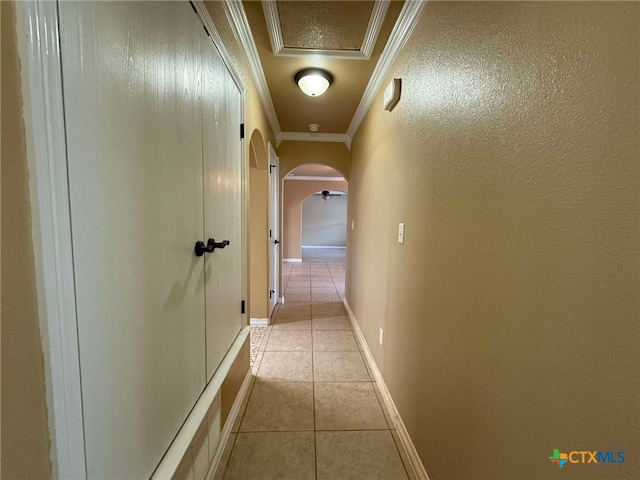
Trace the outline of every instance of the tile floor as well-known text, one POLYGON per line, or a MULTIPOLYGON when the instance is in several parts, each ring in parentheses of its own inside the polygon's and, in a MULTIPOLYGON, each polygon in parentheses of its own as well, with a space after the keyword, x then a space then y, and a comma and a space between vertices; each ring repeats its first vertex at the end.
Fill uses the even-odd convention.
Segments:
POLYGON ((273 326, 252 330, 252 366, 254 378, 234 425, 215 478, 219 480, 306 479, 331 480, 353 479, 372 480, 390 480, 414 478, 398 437, 341 302, 344 294, 344 264, 333 260, 283 264, 285 304, 277 307, 273 326))

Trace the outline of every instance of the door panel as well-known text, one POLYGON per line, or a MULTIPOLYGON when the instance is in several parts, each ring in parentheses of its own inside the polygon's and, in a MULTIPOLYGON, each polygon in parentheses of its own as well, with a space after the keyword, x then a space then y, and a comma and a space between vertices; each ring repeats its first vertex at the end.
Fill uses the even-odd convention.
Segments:
POLYGON ((243 254, 244 248, 242 235, 243 215, 243 164, 241 148, 240 128, 242 111, 241 94, 217 51, 206 38, 201 49, 203 53, 203 98, 204 198, 205 228, 206 238, 213 238, 218 242, 229 239, 229 245, 206 256, 205 278, 206 286, 206 314, 207 380, 212 377, 242 326, 241 302, 243 298, 243 254))
POLYGON ((199 58, 203 28, 187 2, 60 2, 61 40, 67 132, 69 174, 84 419, 86 440, 88 478, 149 478, 205 386, 204 314, 204 262, 193 254, 194 241, 204 238, 203 223, 201 92, 199 58))
POLYGON ((279 187, 280 183, 279 176, 279 160, 271 144, 269 144, 269 169, 270 173, 269 184, 269 228, 272 235, 269 241, 269 290, 274 293, 270 296, 269 309, 269 317, 270 317, 280 296, 279 282, 280 262, 280 248, 279 241, 280 237, 279 220, 279 187))

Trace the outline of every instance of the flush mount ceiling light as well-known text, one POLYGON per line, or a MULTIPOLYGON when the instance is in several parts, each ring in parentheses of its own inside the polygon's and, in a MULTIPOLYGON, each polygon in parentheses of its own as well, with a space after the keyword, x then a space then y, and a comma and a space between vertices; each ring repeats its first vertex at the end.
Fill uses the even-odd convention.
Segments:
POLYGON ((333 76, 328 71, 317 68, 309 68, 298 71, 293 78, 299 87, 306 95, 313 96, 320 96, 327 90, 333 81, 333 76))

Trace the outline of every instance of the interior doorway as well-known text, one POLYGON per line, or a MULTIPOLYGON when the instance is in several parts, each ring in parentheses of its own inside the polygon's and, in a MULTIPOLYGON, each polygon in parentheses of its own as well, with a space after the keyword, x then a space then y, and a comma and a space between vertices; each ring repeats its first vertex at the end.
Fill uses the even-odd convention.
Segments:
POLYGON ((279 205, 280 191, 279 168, 279 159, 272 145, 269 143, 269 209, 268 216, 269 238, 269 256, 268 260, 269 264, 268 282, 269 292, 269 304, 268 317, 270 318, 276 305, 279 301, 281 293, 279 284, 280 270, 280 239, 279 205))
POLYGON ((323 190, 315 193, 306 198, 302 204, 302 239, 301 249, 303 262, 333 262, 344 263, 346 254, 347 228, 347 214, 348 196, 346 192, 339 190, 323 190))
POLYGON ((347 225, 347 215, 348 183, 342 173, 328 166, 319 164, 304 164, 295 168, 284 176, 282 202, 282 284, 285 304, 308 301, 314 295, 329 295, 339 301, 344 298, 347 225), (313 278, 311 291, 304 293, 290 278, 308 275, 313 278))
POLYGON ((249 259, 249 322, 251 326, 267 326, 269 315, 269 300, 268 259, 269 255, 268 240, 268 217, 269 171, 266 144, 260 131, 256 128, 252 133, 249 148, 250 159, 249 180, 249 246, 250 250, 249 259))
POLYGON ((309 235, 305 246, 316 247, 338 247, 344 249, 346 242, 346 195, 348 191, 348 183, 342 174, 333 168, 319 164, 304 164, 295 168, 284 176, 282 202, 282 251, 283 263, 299 263, 303 261, 303 204, 309 197, 313 197, 307 207, 310 213, 310 218, 314 217, 313 211, 322 212, 319 207, 327 207, 324 211, 334 211, 338 203, 343 206, 343 213, 340 220, 326 221, 321 225, 316 222, 309 222, 309 235), (335 243, 336 231, 341 231, 343 239, 335 243), (327 243, 327 235, 334 238, 333 244, 327 243), (328 192, 324 196, 321 192, 328 192), (338 224, 333 227, 332 223, 338 224))

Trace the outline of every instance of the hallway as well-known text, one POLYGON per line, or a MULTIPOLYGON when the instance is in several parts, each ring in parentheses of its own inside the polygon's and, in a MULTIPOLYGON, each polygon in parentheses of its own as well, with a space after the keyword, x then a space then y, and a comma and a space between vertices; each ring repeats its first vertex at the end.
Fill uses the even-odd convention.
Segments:
POLYGON ((253 382, 234 425, 215 479, 328 479, 407 479, 410 466, 402 460, 400 442, 340 299, 344 296, 344 264, 337 262, 322 262, 284 263, 283 270, 286 304, 278 306, 273 327, 252 329, 252 356, 253 382))
POLYGON ((202 0, 161 2, 2 1, 2 258, 2 386, 1 479, 140 479, 163 480, 346 479, 531 480, 569 478, 608 480, 640 480, 640 301, 640 28, 640 2, 502 2, 202 0))

